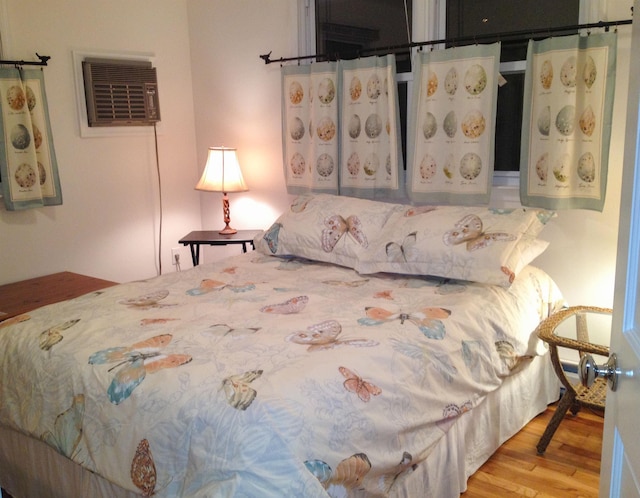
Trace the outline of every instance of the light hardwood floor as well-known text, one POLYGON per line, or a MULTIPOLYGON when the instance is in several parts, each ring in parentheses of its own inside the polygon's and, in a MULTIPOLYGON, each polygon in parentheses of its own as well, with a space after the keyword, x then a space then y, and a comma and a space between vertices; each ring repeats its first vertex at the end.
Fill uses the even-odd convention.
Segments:
POLYGON ((536 449, 537 443, 555 410, 555 405, 551 405, 545 412, 539 415, 522 430, 508 441, 469 479, 467 492, 461 495, 462 498, 507 497, 542 497, 577 498, 598 497, 598 493, 603 424, 603 418, 597 414, 584 409, 574 416, 569 412, 558 428, 544 455, 538 455, 536 449))

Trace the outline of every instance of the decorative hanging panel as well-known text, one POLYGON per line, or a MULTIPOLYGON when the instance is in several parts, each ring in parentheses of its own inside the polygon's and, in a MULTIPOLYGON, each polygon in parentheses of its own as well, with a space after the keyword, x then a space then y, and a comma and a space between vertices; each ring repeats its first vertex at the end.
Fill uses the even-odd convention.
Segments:
POLYGON ((3 139, 0 143, 0 174, 3 198, 7 210, 20 210, 37 207, 62 204, 62 196, 48 111, 43 72, 38 69, 27 70, 15 68, 1 68, 0 73, 0 106, 2 113, 0 124, 0 131, 3 139))
POLYGON ((339 159, 337 62, 326 62, 317 64, 298 66, 283 66, 282 71, 282 125, 284 170, 287 189, 289 194, 299 194, 310 192, 338 193, 338 163, 339 159))
POLYGON ((396 76, 395 55, 388 55, 384 57, 372 57, 340 62, 341 97, 340 102, 340 194, 356 197, 374 199, 406 199, 404 181, 404 166, 402 156, 400 130, 400 119, 396 76))
POLYGON ((586 36, 576 35, 529 42, 524 95, 521 160, 520 196, 522 205, 556 209, 588 209, 602 211, 605 198, 614 95, 617 33, 605 33, 586 36))
POLYGON ((407 186, 408 195, 412 202, 425 204, 485 204, 489 202, 494 165, 495 119, 496 114, 500 49, 500 42, 488 45, 469 46, 416 54, 413 67, 414 77, 413 102, 410 111, 407 142, 408 159, 407 186))

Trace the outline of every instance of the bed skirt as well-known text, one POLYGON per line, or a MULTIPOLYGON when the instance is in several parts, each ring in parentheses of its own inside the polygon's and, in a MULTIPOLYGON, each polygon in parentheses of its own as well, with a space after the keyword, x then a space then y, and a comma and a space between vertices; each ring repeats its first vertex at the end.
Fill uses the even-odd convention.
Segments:
MULTIPOLYGON (((409 498, 419 496, 457 497, 466 490, 467 479, 493 454, 500 445, 515 434, 533 418, 559 397, 559 383, 547 355, 535 358, 528 367, 506 379, 500 389, 489 394, 483 402, 471 411, 464 414, 442 439, 426 461, 395 486, 392 494, 393 498, 409 498)), ((66 498, 70 496, 114 497, 133 497, 138 495, 123 489, 66 458, 44 443, 9 429, 0 427, 0 486, 17 498, 66 498)))

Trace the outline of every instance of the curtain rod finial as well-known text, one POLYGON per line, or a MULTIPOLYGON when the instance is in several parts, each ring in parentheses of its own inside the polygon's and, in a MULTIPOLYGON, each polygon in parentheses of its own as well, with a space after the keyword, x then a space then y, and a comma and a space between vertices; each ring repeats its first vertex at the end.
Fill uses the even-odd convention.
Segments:
POLYGON ((268 54, 263 54, 259 56, 259 57, 265 61, 265 64, 269 64, 271 62, 270 57, 270 56, 272 52, 271 50, 268 54))

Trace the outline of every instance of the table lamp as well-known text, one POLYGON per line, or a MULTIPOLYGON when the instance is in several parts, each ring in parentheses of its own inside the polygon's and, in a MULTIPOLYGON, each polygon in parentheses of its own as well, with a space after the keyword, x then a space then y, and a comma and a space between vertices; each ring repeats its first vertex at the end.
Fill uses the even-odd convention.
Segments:
POLYGON ((207 161, 202 176, 194 189, 204 191, 223 192, 223 209, 225 228, 218 232, 221 234, 233 234, 238 233, 236 229, 230 227, 230 213, 228 192, 239 192, 248 190, 242 175, 235 148, 217 147, 209 147, 207 161))

